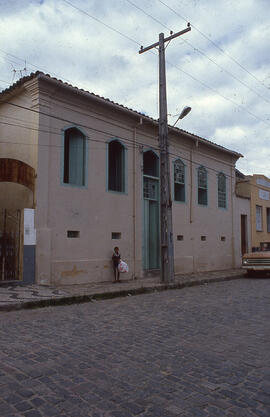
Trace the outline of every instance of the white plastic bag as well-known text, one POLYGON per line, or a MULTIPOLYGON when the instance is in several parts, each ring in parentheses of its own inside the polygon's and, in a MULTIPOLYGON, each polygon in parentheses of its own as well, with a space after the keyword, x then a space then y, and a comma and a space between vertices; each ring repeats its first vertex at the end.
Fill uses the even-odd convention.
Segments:
POLYGON ((120 273, 123 273, 128 272, 129 269, 127 263, 125 263, 125 262, 121 260, 119 264, 118 265, 118 269, 120 273))

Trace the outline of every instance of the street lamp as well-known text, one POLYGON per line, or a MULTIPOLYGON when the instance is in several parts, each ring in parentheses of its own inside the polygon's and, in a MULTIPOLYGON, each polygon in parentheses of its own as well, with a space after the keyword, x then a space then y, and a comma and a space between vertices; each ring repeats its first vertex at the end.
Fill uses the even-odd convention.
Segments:
POLYGON ((182 111, 173 125, 173 128, 179 120, 184 118, 191 110, 191 107, 187 106, 185 106, 182 111))

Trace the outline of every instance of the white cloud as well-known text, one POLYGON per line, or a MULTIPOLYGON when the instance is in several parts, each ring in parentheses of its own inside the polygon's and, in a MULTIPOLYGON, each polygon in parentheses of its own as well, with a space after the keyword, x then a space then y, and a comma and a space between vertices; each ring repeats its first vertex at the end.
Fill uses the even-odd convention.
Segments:
MULTIPOLYGON (((175 115, 186 105, 192 106, 192 111, 178 126, 244 154, 245 158, 239 162, 239 168, 248 173, 264 172, 269 177, 270 106, 270 67, 269 58, 270 15, 269 0, 203 0, 163 0, 172 10, 166 7, 158 0, 131 0, 161 23, 148 17, 125 0, 69 0, 74 5, 126 35, 124 37, 86 15, 73 8, 63 1, 47 0, 0 0, 2 20, 0 30, 0 56, 1 86, 6 86, 3 81, 11 82, 14 77, 13 69, 17 70, 15 80, 20 76, 25 60, 28 71, 40 69, 82 88, 94 92, 154 117, 158 117, 158 64, 156 51, 138 54, 140 44, 146 46, 158 40, 158 34, 163 31, 167 37, 169 31, 163 25, 176 31, 186 28, 186 21, 180 17, 185 16, 193 26, 191 32, 172 41, 166 50, 167 62, 167 78, 168 112, 175 115), (203 36, 200 31, 213 41, 215 46, 203 36), (210 59, 201 54, 198 49, 207 55, 210 59), (232 73, 240 82, 227 73, 232 73), (222 69, 210 60, 216 62, 222 69), (227 52, 222 53, 220 48, 227 52)), ((170 118, 171 124, 176 119, 170 118)))

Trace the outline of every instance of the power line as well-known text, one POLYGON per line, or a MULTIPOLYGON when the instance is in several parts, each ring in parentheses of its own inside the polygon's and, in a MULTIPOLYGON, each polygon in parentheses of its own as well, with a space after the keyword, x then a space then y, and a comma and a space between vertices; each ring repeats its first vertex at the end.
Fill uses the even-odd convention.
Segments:
MULTIPOLYGON (((54 115, 50 115, 40 111, 25 106, 17 105, 14 103, 7 102, 7 104, 14 105, 16 106, 32 112, 42 114, 54 119, 66 122, 74 126, 74 127, 79 126, 92 131, 99 135, 105 135, 111 138, 112 134, 104 130, 98 129, 91 126, 79 124, 71 120, 62 118, 54 115)), ((4 124, 26 129, 55 135, 62 136, 61 132, 30 127, 17 124, 0 121, 0 124, 4 124)), ((62 148, 62 145, 55 145, 47 144, 49 145, 41 144, 43 145, 38 144, 17 142, 12 142, 0 141, 0 143, 10 143, 18 145, 34 146, 33 145, 45 147, 49 147, 62 148)), ((200 166, 203 164, 200 162, 192 161, 188 158, 171 151, 168 151, 170 155, 188 162, 191 162, 195 165, 200 166)), ((137 144, 135 148, 141 149, 141 147, 145 147, 150 148, 157 151, 160 151, 159 145, 155 146, 142 142, 137 139, 137 144)), ((117 138, 122 140, 125 144, 125 146, 131 149, 134 149, 134 143, 133 139, 129 139, 123 136, 117 135, 117 138)), ((100 144, 105 143, 91 137, 85 136, 88 141, 100 144)), ((221 172, 220 171, 209 166, 203 165, 208 169, 217 173, 221 172)), ((222 161, 221 163, 231 168, 231 164, 222 161)), ((186 134, 179 129, 179 130, 179 134, 186 134)), ((21 119, 15 118, 17 120, 21 121, 25 123, 25 121, 21 119)), ((185 150, 189 151, 191 149, 187 148, 185 150)), ((211 156, 207 156, 207 158, 212 158, 211 156)), ((222 153, 222 146, 220 150, 222 153)), ((228 177, 230 176, 226 175, 228 177)))
MULTIPOLYGON (((215 42, 206 35, 194 25, 192 24, 191 26, 206 39, 210 42, 219 50, 225 55, 228 57, 242 69, 255 79, 257 82, 267 89, 268 89, 262 81, 260 80, 253 74, 248 70, 233 57, 225 51, 215 42)), ((189 21, 182 15, 163 1, 162 0, 158 0, 159 2, 169 9, 178 16, 187 22, 189 21)))
MULTIPOLYGON (((228 98, 202 81, 201 81, 192 75, 167 60, 167 63, 197 82, 204 86, 205 88, 209 89, 224 99, 230 102, 235 106, 239 107, 240 109, 245 111, 250 115, 269 126, 270 126, 269 124, 262 119, 255 115, 244 107, 245 106, 240 105, 232 100, 228 98)), ((61 0, 63 1, 80 12, 93 19, 122 36, 129 40, 138 45, 142 44, 129 37, 98 19, 81 9, 73 5, 73 4, 66 0, 61 0)), ((9 54, 9 55, 15 57, 17 56, 13 55, 9 54)), ((38 67, 32 64, 30 65, 32 65, 37 68, 39 68, 38 67)), ((72 84, 68 79, 67 81, 71 84, 72 84)), ((23 59, 21 58, 17 58, 21 60, 23 59)), ((151 52, 156 55, 153 51, 151 52)), ((158 22, 162 24, 159 20, 158 22)), ((9 53, 3 52, 7 54, 9 53)))
MULTIPOLYGON (((245 111, 252 116, 258 120, 264 123, 269 126, 270 126, 270 124, 269 124, 262 119, 258 117, 248 110, 243 106, 226 97, 220 93, 216 90, 209 86, 205 83, 199 80, 195 77, 183 70, 174 64, 170 63, 167 59, 167 63, 168 63, 178 69, 178 70, 191 78, 202 85, 206 88, 207 88, 219 95, 224 99, 230 102, 239 108, 245 111)), ((142 44, 129 37, 117 30, 106 24, 99 19, 96 18, 91 15, 83 10, 73 5, 73 4, 66 0, 61 0, 73 7, 77 10, 91 18, 97 21, 113 31, 130 40, 138 45, 142 44)), ((129 1, 130 3, 130 0, 126 0, 129 1)))
MULTIPOLYGON (((98 134, 106 135, 111 138, 112 134, 102 130, 94 128, 90 126, 78 124, 76 122, 58 117, 56 116, 47 114, 38 110, 32 109, 25 106, 17 105, 13 103, 5 102, 8 104, 15 105, 16 107, 20 107, 32 112, 41 114, 70 124, 75 126, 79 126, 93 131, 98 134)), ((56 134, 62 136, 61 132, 58 133, 53 131, 47 130, 42 130, 38 128, 25 127, 25 126, 4 122, 0 122, 0 123, 8 125, 16 126, 22 128, 26 128, 30 130, 39 131, 43 133, 56 134)), ((64 146, 55 145, 47 144, 49 145, 41 144, 43 145, 38 144, 17 142, 12 142, 13 144, 20 145, 33 146, 33 145, 45 147, 52 147, 61 148, 64 146)), ((123 141, 127 147, 134 148, 134 141, 125 137, 117 136, 117 138, 123 141), (127 145, 126 142, 128 142, 132 145, 127 145)), ((190 162, 189 158, 182 156, 173 152, 169 152, 170 155, 190 162)), ((149 147, 149 142, 148 144, 137 140, 137 148, 144 147, 149 147)), ((100 144, 100 140, 93 139, 86 136, 87 140, 91 142, 96 142, 100 144)), ((161 151, 160 150, 159 146, 150 145, 150 148, 157 151, 161 151)), ((208 169, 213 171, 217 173, 221 171, 205 165, 204 166, 208 169)), ((195 165, 201 166, 203 164, 200 162, 191 161, 195 165)), ((231 164, 222 161, 221 164, 231 167, 231 164)), ((12 143, 5 141, 0 141, 0 143, 12 143)), ((211 159, 208 155, 207 157, 211 159)))
POLYGON ((237 103, 231 99, 225 96, 221 93, 219 93, 219 92, 202 81, 198 80, 197 78, 183 70, 176 65, 167 60, 167 63, 180 71, 202 85, 206 88, 209 89, 227 101, 232 103, 235 106, 243 110, 249 114, 250 115, 257 119, 257 120, 262 122, 268 126, 270 126, 270 124, 268 123, 264 120, 260 118, 245 108, 244 106, 237 103))
POLYGON ((97 18, 84 10, 77 7, 67 0, 61 0, 64 2, 75 9, 101 24, 107 28, 124 37, 130 41, 140 46, 141 44, 137 42, 137 41, 122 33, 116 29, 97 18))
MULTIPOLYGON (((202 51, 197 47, 196 47, 189 41, 183 38, 182 41, 193 48, 194 50, 199 52, 200 54, 204 56, 211 62, 221 69, 223 71, 240 83, 266 102, 270 104, 270 101, 256 91, 229 71, 216 62, 215 60, 209 57, 206 53, 202 51)), ((147 16, 151 19, 159 24, 171 32, 172 32, 172 30, 162 22, 150 14, 130 0, 126 0, 126 2, 127 2, 147 16)))

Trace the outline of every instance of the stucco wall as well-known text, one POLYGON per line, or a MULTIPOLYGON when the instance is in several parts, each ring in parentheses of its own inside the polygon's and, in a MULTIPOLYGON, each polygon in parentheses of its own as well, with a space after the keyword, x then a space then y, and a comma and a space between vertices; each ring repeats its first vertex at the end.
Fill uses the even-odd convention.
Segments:
MULTIPOLYGON (((173 202, 173 212, 175 263, 175 272, 177 273, 210 270, 214 270, 230 268, 234 267, 233 226, 232 220, 233 214, 231 195, 231 182, 234 181, 234 173, 230 156, 223 155, 204 146, 192 144, 189 150, 186 149, 185 143, 180 143, 173 147, 173 154, 179 156, 186 165, 186 203, 173 202), (200 166, 204 166, 207 170, 208 188, 208 204, 204 206, 198 204, 197 177, 197 171, 200 166), (227 202, 226 209, 218 208, 217 175, 221 172, 226 175, 227 202), (184 240, 177 240, 177 235, 182 235, 184 240)), ((171 178, 172 188, 173 190, 173 178, 171 178)))
MULTIPOLYGON (((42 81, 37 102, 40 111, 39 122, 44 128, 39 133, 37 191, 37 203, 35 226, 37 230, 36 271, 37 282, 44 284, 72 284, 112 280, 111 256, 114 245, 119 246, 122 258, 128 262, 130 269, 127 278, 143 275, 143 203, 142 183, 143 151, 149 149, 158 150, 157 129, 146 122, 139 124, 140 118, 117 111, 68 91, 57 88, 42 81), (72 126, 78 126, 86 134, 88 141, 87 179, 85 188, 68 186, 62 184, 63 130, 72 126), (106 185, 106 175, 107 163, 106 150, 107 142, 113 138, 117 138, 126 146, 127 192, 123 194, 108 192, 106 185), (79 238, 67 238, 67 230, 79 231, 79 238), (112 240, 112 232, 121 232, 121 240, 112 240)), ((234 161, 230 154, 197 143, 189 138, 171 135, 170 160, 171 166, 177 157, 182 157, 186 167, 186 203, 173 203, 173 212, 175 251, 175 267, 176 273, 230 268, 235 266, 235 244, 237 237, 234 228, 235 207, 232 203, 233 198, 231 191, 234 187, 234 161), (197 205, 197 169, 199 165, 204 165, 208 173, 208 204, 205 208, 197 205), (222 172, 226 175, 227 193, 227 209, 217 209, 217 172, 222 172), (183 235, 184 241, 177 241, 177 235, 183 235), (205 236, 206 240, 202 241, 200 236, 205 236)))

